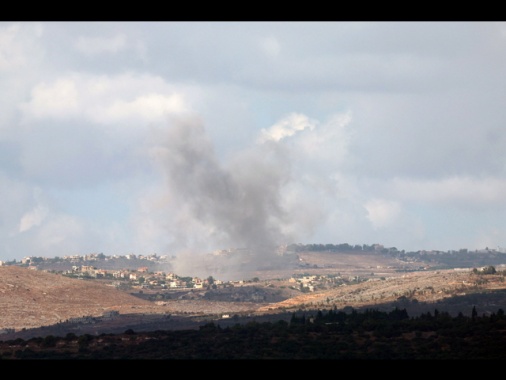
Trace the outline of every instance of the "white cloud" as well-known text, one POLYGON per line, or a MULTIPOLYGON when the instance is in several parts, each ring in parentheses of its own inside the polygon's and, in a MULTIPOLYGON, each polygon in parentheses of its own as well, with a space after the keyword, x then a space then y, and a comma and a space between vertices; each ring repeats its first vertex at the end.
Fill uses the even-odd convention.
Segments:
POLYGON ((49 84, 43 83, 39 84, 33 88, 31 95, 32 100, 26 105, 22 105, 21 109, 25 111, 32 118, 43 118, 47 117, 54 118, 60 118, 75 115, 79 110, 79 95, 76 82, 72 79, 58 79, 53 83, 49 84))
POLYGON ((27 67, 33 59, 33 56, 40 53, 40 46, 37 42, 43 33, 43 29, 42 25, 37 23, 21 24, 10 24, 4 27, 0 27, 0 71, 18 71, 27 67))
POLYGON ((271 140, 274 141, 279 141, 287 137, 292 136, 298 132, 308 129, 310 130, 314 129, 317 123, 315 120, 311 120, 306 116, 302 114, 296 113, 292 113, 276 123, 268 129, 261 129, 261 135, 259 141, 262 142, 271 140))
POLYGON ((25 122, 48 118, 54 119, 83 118, 99 124, 108 124, 123 123, 127 125, 145 125, 150 122, 159 121, 168 115, 186 112, 190 107, 187 94, 196 94, 193 90, 186 88, 177 88, 168 84, 161 78, 149 75, 122 74, 109 77, 78 74, 74 73, 66 75, 49 83, 39 83, 32 89, 30 101, 20 105, 25 122))
POLYGON ((23 49, 21 44, 17 43, 16 38, 18 35, 20 27, 19 25, 11 25, 5 28, 0 29, 0 70, 4 70, 25 64, 25 57, 23 49))
POLYGON ((94 121, 103 123, 106 119, 109 123, 136 119, 140 122, 150 120, 160 120, 164 117, 170 114, 176 114, 183 113, 188 111, 184 98, 181 94, 171 94, 167 95, 157 94, 148 94, 137 97, 131 101, 119 100, 101 109, 97 109, 96 113, 92 115, 94 121))
POLYGON ((39 226, 46 217, 48 213, 48 209, 42 206, 38 206, 22 216, 19 226, 19 232, 24 232, 29 230, 34 227, 39 226))
POLYGON ((387 227, 395 222, 400 215, 401 211, 401 206, 398 202, 381 199, 372 199, 364 204, 364 206, 368 212, 367 217, 372 224, 376 228, 380 228, 387 227))
POLYGON ((27 208, 35 208, 38 202, 34 202, 34 192, 32 191, 32 187, 18 180, 14 180, 4 175, 4 173, 0 172, 0 182, 3 186, 0 186, 0 197, 3 201, 3 205, 0 209, 0 235, 5 242, 8 237, 18 234, 20 227, 20 222, 21 218, 26 212, 27 208))
POLYGON ((352 136, 351 132, 347 129, 351 122, 352 118, 350 113, 346 113, 332 116, 329 120, 322 123, 314 121, 311 123, 298 123, 300 131, 305 124, 309 127, 310 132, 301 135, 297 142, 299 152, 305 152, 305 159, 323 162, 326 161, 326 166, 334 167, 339 166, 348 155, 348 149, 352 136))

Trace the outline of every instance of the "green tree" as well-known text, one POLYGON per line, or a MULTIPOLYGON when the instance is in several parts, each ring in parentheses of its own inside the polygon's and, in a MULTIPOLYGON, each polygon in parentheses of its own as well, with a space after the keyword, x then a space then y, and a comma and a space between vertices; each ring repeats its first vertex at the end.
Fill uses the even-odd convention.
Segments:
POLYGON ((58 340, 58 338, 52 335, 47 335, 44 339, 42 343, 42 346, 46 348, 53 347, 55 347, 58 340))

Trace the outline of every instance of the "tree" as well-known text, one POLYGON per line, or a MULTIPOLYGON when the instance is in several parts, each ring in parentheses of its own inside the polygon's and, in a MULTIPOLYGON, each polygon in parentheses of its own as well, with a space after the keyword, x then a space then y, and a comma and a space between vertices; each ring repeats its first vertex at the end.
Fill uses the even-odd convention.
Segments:
POLYGON ((58 340, 58 338, 52 335, 48 335, 43 339, 42 344, 42 346, 46 348, 53 347, 55 347, 58 340))

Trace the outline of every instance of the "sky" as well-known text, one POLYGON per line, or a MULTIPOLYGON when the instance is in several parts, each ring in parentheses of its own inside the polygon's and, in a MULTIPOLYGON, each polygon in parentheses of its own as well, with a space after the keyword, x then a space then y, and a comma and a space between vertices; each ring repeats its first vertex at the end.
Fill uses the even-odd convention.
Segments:
POLYGON ((505 249, 506 239, 506 22, 272 22, 153 22, 96 22, 0 22, 0 260, 102 253, 109 255, 172 255, 197 259, 199 253, 234 248, 258 250, 285 244, 378 244, 403 250, 505 249))

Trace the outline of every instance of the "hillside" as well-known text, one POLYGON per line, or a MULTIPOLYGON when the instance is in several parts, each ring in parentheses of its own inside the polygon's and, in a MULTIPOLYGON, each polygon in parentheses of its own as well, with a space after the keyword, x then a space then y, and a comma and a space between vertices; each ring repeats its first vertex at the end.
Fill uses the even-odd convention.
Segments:
POLYGON ((90 281, 71 279, 60 275, 13 266, 0 266, 0 294, 2 306, 0 310, 0 328, 12 328, 16 329, 37 327, 57 323, 72 318, 87 316, 100 316, 109 311, 130 312, 134 311, 145 312, 158 309, 153 303, 143 300, 121 291, 90 281))
POLYGON ((99 317, 110 311, 117 311, 121 314, 173 314, 196 315, 214 313, 243 312, 259 306, 246 303, 217 302, 202 300, 197 301, 187 300, 178 300, 171 302, 165 302, 163 305, 136 297, 128 293, 106 285, 97 281, 73 279, 61 275, 14 266, 0 266, 0 297, 2 306, 0 310, 0 329, 28 329, 56 324, 72 318, 87 316, 99 317))
MULTIPOLYGON (((61 324, 69 319, 87 316, 100 317, 111 311, 117 311, 119 315, 107 321, 81 326, 79 331, 94 333, 102 331, 124 331, 124 326, 138 326, 148 331, 150 322, 162 328, 170 328, 166 323, 160 324, 160 320, 195 317, 219 319, 226 315, 244 317, 287 314, 296 310, 309 310, 319 308, 355 308, 372 307, 390 310, 395 305, 406 307, 415 314, 439 307, 442 311, 452 299, 456 300, 452 311, 469 313, 473 305, 479 304, 480 313, 494 312, 499 308, 506 309, 506 285, 502 271, 492 275, 475 274, 470 268, 437 270, 423 269, 429 266, 423 262, 405 262, 389 256, 367 253, 350 253, 306 252, 299 254, 296 265, 284 268, 246 273, 249 277, 258 276, 258 282, 249 282, 221 289, 186 289, 168 292, 169 297, 160 300, 156 292, 148 290, 135 292, 119 290, 101 281, 74 279, 57 274, 15 266, 0 266, 0 296, 2 304, 0 311, 0 330, 9 329, 21 330, 61 324), (302 292, 295 287, 293 276, 303 276, 344 277, 343 283, 331 285, 322 282, 311 292, 302 292), (487 298, 493 292, 495 299, 487 298)), ((1 334, 0 338, 10 339, 13 333, 1 334)), ((58 332, 63 332, 63 324, 58 332)))
MULTIPOLYGON (((341 309, 347 307, 359 308, 364 307, 379 308, 384 304, 390 304, 397 303, 404 307, 409 305, 414 306, 421 303, 436 305, 455 297, 460 297, 497 291, 506 290, 503 274, 487 275, 474 274, 471 270, 441 270, 439 271, 423 271, 407 273, 400 276, 370 279, 360 283, 341 286, 337 288, 299 295, 258 309, 258 312, 270 312, 281 309, 322 308, 334 307, 341 309)), ((493 312, 499 307, 506 309, 506 299, 502 299, 502 304, 493 303, 489 305, 490 310, 481 308, 483 312, 493 312)), ((470 306, 468 310, 459 310, 463 312, 471 311, 470 306)))

